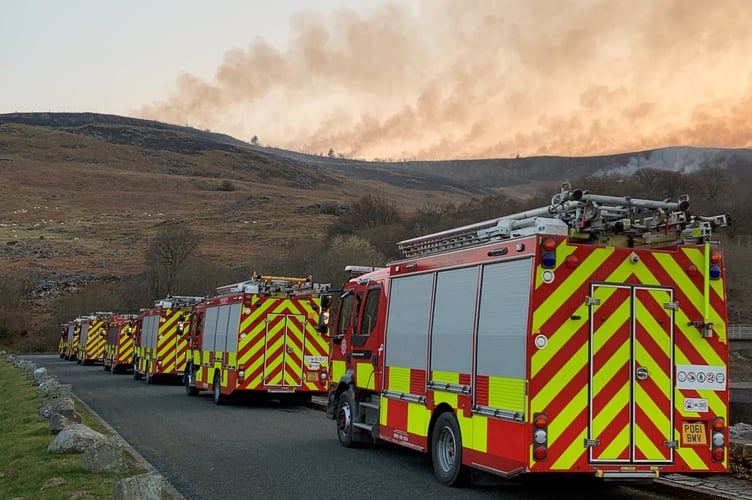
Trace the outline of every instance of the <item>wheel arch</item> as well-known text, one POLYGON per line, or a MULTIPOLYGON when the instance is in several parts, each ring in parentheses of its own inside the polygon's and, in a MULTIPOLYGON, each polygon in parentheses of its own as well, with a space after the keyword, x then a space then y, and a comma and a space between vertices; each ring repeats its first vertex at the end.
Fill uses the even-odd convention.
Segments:
POLYGON ((432 452, 432 438, 435 427, 436 422, 441 414, 445 413, 450 412, 456 415, 453 408, 447 403, 441 403, 436 406, 431 416, 428 429, 427 438, 427 454, 430 456, 432 452))

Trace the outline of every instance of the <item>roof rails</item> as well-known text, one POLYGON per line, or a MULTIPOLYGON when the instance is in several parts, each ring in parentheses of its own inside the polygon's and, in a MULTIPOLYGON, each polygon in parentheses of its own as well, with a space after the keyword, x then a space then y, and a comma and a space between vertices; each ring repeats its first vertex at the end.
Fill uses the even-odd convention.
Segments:
POLYGON ((627 246, 649 245, 654 246, 682 243, 701 243, 709 239, 713 228, 726 226, 731 222, 728 215, 708 217, 691 217, 688 211, 690 198, 683 194, 676 203, 667 199, 661 201, 591 194, 586 191, 572 190, 569 183, 564 183, 560 192, 553 196, 550 205, 399 242, 398 247, 406 257, 427 255, 504 239, 521 237, 539 233, 567 235, 573 239, 585 242, 627 246))

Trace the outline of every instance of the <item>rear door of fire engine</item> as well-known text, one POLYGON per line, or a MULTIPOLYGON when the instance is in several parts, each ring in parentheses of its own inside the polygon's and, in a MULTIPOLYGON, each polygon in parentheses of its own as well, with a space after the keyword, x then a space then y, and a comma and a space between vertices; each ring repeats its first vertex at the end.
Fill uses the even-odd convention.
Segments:
POLYGON ((612 284, 592 284, 590 298, 590 359, 589 426, 587 444, 589 448, 589 460, 593 463, 669 463, 673 461, 673 373, 673 290, 668 288, 612 284))
POLYGON ((267 315, 266 322, 264 373, 265 385, 270 386, 293 387, 300 387, 303 382, 303 371, 306 319, 305 315, 286 313, 272 313, 267 315))

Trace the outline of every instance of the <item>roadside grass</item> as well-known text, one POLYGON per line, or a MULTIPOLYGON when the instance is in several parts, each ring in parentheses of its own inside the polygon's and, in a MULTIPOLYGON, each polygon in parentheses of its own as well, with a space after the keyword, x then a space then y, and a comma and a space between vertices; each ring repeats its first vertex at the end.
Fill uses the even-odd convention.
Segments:
MULTIPOLYGON (((56 500, 66 498, 111 499, 116 481, 133 474, 92 473, 80 468, 82 454, 54 454, 47 451, 48 446, 55 436, 48 432, 49 421, 45 419, 38 420, 37 409, 43 402, 36 395, 36 388, 32 384, 30 378, 2 359, 0 366, 0 441, 0 499, 27 498, 56 500), (63 484, 42 490, 43 485, 51 478, 63 478, 63 484)), ((78 406, 75 410, 81 414, 84 424, 103 434, 109 433, 100 422, 85 408, 78 406)), ((131 462, 131 472, 136 469, 135 464, 131 462)))

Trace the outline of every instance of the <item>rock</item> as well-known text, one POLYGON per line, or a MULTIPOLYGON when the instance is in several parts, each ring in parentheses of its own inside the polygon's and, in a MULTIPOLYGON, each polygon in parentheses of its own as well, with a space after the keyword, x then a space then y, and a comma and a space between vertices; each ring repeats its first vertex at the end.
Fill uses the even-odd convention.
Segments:
POLYGON ((127 458, 128 454, 121 441, 117 436, 113 436, 94 443, 86 448, 81 463, 81 467, 90 472, 127 473, 129 469, 127 458))
POLYGON ((21 359, 18 361, 16 366, 25 373, 30 376, 32 376, 37 367, 34 363, 26 360, 21 359))
POLYGON ((59 382, 56 376, 50 376, 38 385, 36 395, 41 398, 45 398, 49 397, 50 392, 59 384, 59 382))
POLYGON ((50 418, 48 429, 51 434, 57 434, 64 429, 64 428, 74 424, 78 424, 82 423, 82 418, 80 414, 72 410, 65 410, 53 413, 50 418))
POLYGON ((106 438, 104 435, 82 424, 73 424, 61 430, 48 447, 48 451, 52 453, 61 453, 82 452, 89 446, 106 438))
POLYGON ((40 418, 49 418, 53 413, 68 410, 75 410, 75 403, 71 397, 62 397, 48 400, 39 407, 38 408, 38 414, 40 418))
POLYGON ((37 386, 40 385, 43 381, 49 377, 48 373, 46 368, 42 367, 43 368, 38 368, 34 371, 32 376, 33 378, 33 385, 37 386))
POLYGON ((60 477, 54 477, 49 479, 45 482, 41 488, 41 490, 45 490, 51 488, 57 487, 62 485, 66 483, 65 482, 64 478, 60 477))
POLYGON ((113 500, 130 500, 136 498, 143 500, 161 500, 164 483, 163 478, 158 474, 152 472, 126 478, 118 481, 115 485, 115 490, 113 494, 113 500))
POLYGON ((57 384, 52 388, 47 397, 51 399, 56 398, 71 397, 72 393, 72 384, 57 384))

